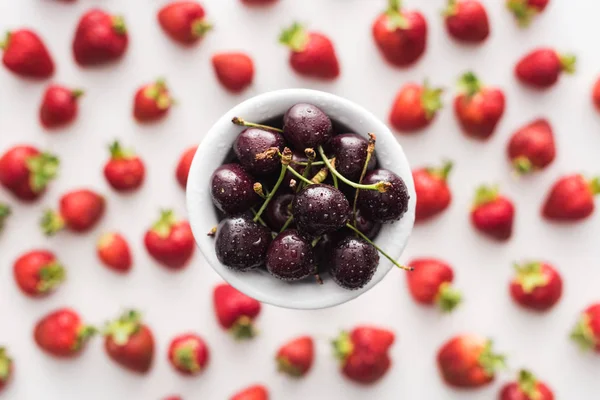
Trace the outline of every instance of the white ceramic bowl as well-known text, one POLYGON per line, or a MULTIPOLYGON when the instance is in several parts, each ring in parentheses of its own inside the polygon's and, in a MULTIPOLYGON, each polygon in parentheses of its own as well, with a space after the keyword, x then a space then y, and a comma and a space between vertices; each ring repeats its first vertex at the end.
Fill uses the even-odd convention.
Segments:
POLYGON ((380 256, 380 264, 374 278, 362 289, 352 291, 341 288, 330 279, 326 279, 324 285, 319 285, 310 280, 306 282, 286 283, 275 278, 262 271, 256 271, 243 273, 232 271, 219 262, 216 256, 213 238, 206 236, 210 229, 218 224, 217 214, 211 200, 210 189, 210 178, 212 173, 225 159, 236 137, 244 128, 233 125, 231 121, 234 115, 253 122, 261 122, 283 115, 288 108, 298 103, 314 103, 333 119, 366 137, 369 131, 377 135, 376 153, 381 167, 392 171, 404 179, 410 194, 409 209, 399 222, 384 225, 375 242, 393 257, 399 258, 406 246, 413 229, 416 199, 411 171, 403 150, 388 127, 367 110, 350 101, 328 93, 303 89, 288 89, 261 94, 238 105, 221 117, 204 138, 197 151, 191 166, 187 186, 187 205, 189 219, 197 244, 213 269, 226 281, 240 291, 262 302, 290 309, 317 309, 330 307, 344 303, 361 295, 377 285, 394 265, 384 257, 380 256))

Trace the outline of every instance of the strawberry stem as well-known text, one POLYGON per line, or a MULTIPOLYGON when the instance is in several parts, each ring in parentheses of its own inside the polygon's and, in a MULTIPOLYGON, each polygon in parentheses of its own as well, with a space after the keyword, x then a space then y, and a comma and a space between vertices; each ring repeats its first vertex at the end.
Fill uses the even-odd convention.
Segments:
POLYGON ((347 358, 354 350, 354 346, 351 340, 349 333, 346 331, 342 331, 337 338, 332 341, 333 348, 334 352, 334 355, 343 365, 347 358))
POLYGON ((177 220, 173 211, 173 210, 168 209, 166 210, 161 210, 161 215, 158 221, 155 222, 152 227, 152 231, 159 235, 160 237, 164 238, 168 237, 171 232, 172 227, 177 223, 177 220))
POLYGON ((373 246, 385 257, 390 261, 397 267, 404 270, 413 272, 414 268, 409 266, 404 266, 400 264, 390 256, 372 241, 359 230, 351 224, 347 223, 346 227, 352 230, 359 236, 373 246))
POLYGON ((560 55, 559 53, 560 64, 561 62, 561 67, 563 71, 569 74, 573 74, 576 70, 576 56, 571 54, 560 55))
POLYGON ((481 91, 482 87, 483 87, 481 83, 477 77, 473 72, 466 72, 460 79, 458 85, 460 90, 464 92, 468 97, 472 97, 481 91))
POLYGON ((231 332, 236 340, 245 340, 250 339, 256 336, 258 332, 256 330, 254 326, 253 322, 251 318, 247 316, 242 316, 238 318, 230 329, 231 332))
POLYGON ((526 0, 509 0, 507 4, 507 8, 511 11, 517 20, 519 26, 523 27, 527 27, 531 22, 534 16, 539 12, 533 7, 528 6, 526 0))
POLYGON ((11 213, 11 209, 8 205, 1 203, 0 204, 0 232, 3 229, 5 224, 6 220, 11 213))
POLYGON ((121 315, 118 320, 110 322, 105 328, 103 332, 104 336, 110 336, 115 343, 116 344, 122 346, 126 344, 132 336, 138 332, 141 326, 141 315, 138 311, 130 310, 121 315))
POLYGON ((112 25, 113 29, 116 33, 120 35, 124 35, 127 33, 127 29, 125 21, 123 17, 121 16, 113 16, 112 19, 112 25))
POLYGON ((521 175, 528 174, 534 171, 534 167, 530 159, 525 156, 520 156, 513 160, 513 167, 518 174, 521 175))
POLYGON ((257 222, 279 188, 285 177, 287 169, 291 161, 292 153, 290 149, 286 147, 283 151, 281 159, 281 168, 279 177, 276 183, 261 207, 254 217, 253 221, 257 222))
POLYGON ((445 282, 440 286, 438 294, 436 298, 436 301, 441 310, 445 312, 450 312, 454 310, 462 301, 462 296, 461 292, 454 288, 452 286, 449 282, 445 282))
POLYGON ((591 191, 593 195, 597 195, 600 194, 600 177, 595 177, 589 182, 589 186, 591 191))
POLYGON ((10 31, 5 33, 5 40, 0 42, 0 50, 6 50, 9 45, 12 34, 10 31))
POLYGON ((123 148, 118 140, 114 140, 109 146, 109 150, 111 155, 111 159, 114 160, 129 159, 133 157, 134 153, 132 150, 128 150, 123 148))
POLYGON ((55 155, 48 153, 41 153, 41 154, 27 158, 26 163, 30 173, 30 184, 31 188, 34 192, 38 193, 45 189, 48 183, 56 177, 60 163, 59 159, 55 155))
POLYGON ((570 336, 572 340, 576 342, 582 350, 589 350, 593 349, 599 345, 598 340, 595 336, 593 331, 590 325, 590 317, 584 313, 581 317, 572 331, 570 336))
MULTIPOLYGON (((376 142, 376 137, 374 133, 369 133, 369 143, 367 149, 367 153, 365 161, 358 183, 361 184, 367 171, 370 162, 373 154, 375 150, 376 142)), ((356 226, 357 203, 360 189, 356 189, 353 204, 353 225, 356 226)))
POLYGON ((427 172, 431 175, 436 177, 445 181, 447 181, 449 175, 454 165, 452 161, 445 161, 441 168, 427 168, 427 172))
POLYGON ((368 185, 359 184, 351 181, 338 172, 332 164, 330 160, 326 156, 323 147, 319 145, 319 153, 321 157, 325 164, 334 176, 335 176, 343 182, 347 184, 356 189, 371 190, 376 190, 382 193, 385 193, 391 187, 391 183, 382 181, 378 182, 374 184, 368 185))
POLYGON ((273 131, 281 133, 283 133, 283 130, 278 128, 268 126, 260 124, 245 121, 244 119, 238 117, 234 117, 231 122, 235 124, 235 125, 260 129, 273 131))
POLYGON ((520 265, 516 264, 514 265, 517 275, 516 279, 523 289, 524 293, 532 293, 535 289, 539 287, 544 287, 548 283, 548 279, 542 272, 542 264, 539 262, 531 262, 520 265))
POLYGON ((77 99, 81 97, 85 94, 85 91, 81 89, 75 89, 71 91, 71 94, 74 99, 77 99))
POLYGON ((448 0, 448 3, 446 7, 442 12, 443 17, 450 17, 456 15, 458 11, 458 5, 457 0, 448 0))
POLYGON ((287 358, 283 357, 277 357, 276 360, 277 364, 277 368, 279 372, 282 372, 290 376, 295 378, 303 376, 302 375, 302 371, 298 368, 291 364, 291 363, 287 358))
POLYGON ((494 376, 495 372, 501 369, 506 368, 506 357, 503 355, 493 353, 493 342, 490 340, 488 340, 482 352, 478 357, 478 361, 480 365, 486 372, 490 376, 494 376))
POLYGON ((39 293, 46 293, 54 289, 60 285, 66 279, 66 275, 64 267, 60 264, 56 262, 47 265, 40 270, 39 273, 40 282, 38 284, 36 289, 37 289, 39 293))
POLYGON ((473 207, 475 208, 492 202, 498 198, 499 194, 499 188, 496 186, 489 186, 483 185, 478 187, 476 191, 474 203, 473 207))
POLYGON ((535 400, 540 398, 541 394, 537 387, 538 381, 534 374, 529 371, 525 370, 520 370, 518 378, 518 385, 520 390, 530 399, 535 400))
POLYGON ((196 341, 190 340, 179 345, 175 351, 174 355, 177 365, 189 372, 194 373, 200 371, 201 367, 198 363, 195 354, 197 347, 196 341))
POLYGON ((44 234, 48 236, 52 236, 61 230, 65 227, 65 222, 61 215, 51 210, 46 210, 43 215, 41 220, 40 225, 44 234))
POLYGON ((285 45, 295 52, 300 52, 304 51, 309 41, 309 37, 302 25, 296 22, 289 28, 284 30, 281 34, 279 38, 279 42, 285 45))
POLYGON ((12 360, 8 355, 5 347, 0 347, 0 382, 5 382, 9 379, 11 371, 12 361, 12 360))
POLYGON ((432 119, 435 115, 437 111, 443 108, 443 104, 441 100, 441 96, 444 90, 440 88, 432 88, 429 84, 428 80, 425 80, 421 99, 422 107, 424 108, 426 116, 428 120, 432 119))
POLYGON ((86 325, 80 327, 78 331, 76 341, 73 345, 72 350, 78 350, 92 337, 98 333, 98 329, 90 325, 86 325))
POLYGON ((213 29, 213 25, 209 22, 203 19, 198 19, 192 23, 191 30, 192 30, 192 34, 197 37, 204 37, 207 33, 213 29))

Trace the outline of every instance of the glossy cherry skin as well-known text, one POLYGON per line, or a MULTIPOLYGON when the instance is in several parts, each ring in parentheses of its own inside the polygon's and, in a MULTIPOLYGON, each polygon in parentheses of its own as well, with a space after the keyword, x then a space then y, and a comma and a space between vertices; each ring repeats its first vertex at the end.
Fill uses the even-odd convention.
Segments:
POLYGON ((342 192, 332 186, 321 184, 314 184, 306 187, 297 194, 292 203, 292 213, 299 229, 302 233, 315 236, 318 236, 328 232, 332 232, 344 227, 349 220, 351 213, 351 207, 348 201, 342 192))
POLYGON ((277 132, 254 128, 248 128, 241 132, 236 139, 233 145, 233 149, 241 165, 250 173, 256 175, 265 175, 277 172, 281 169, 281 162, 280 157, 276 155, 269 158, 257 159, 257 155, 264 152, 270 148, 274 147, 282 151, 284 147, 285 143, 283 136, 277 132))
MULTIPOLYGON (((344 177, 353 181, 358 182, 365 163, 367 156, 368 140, 359 135, 350 133, 335 136, 330 141, 329 146, 336 160, 335 167, 344 177)), ((373 170, 377 163, 375 154, 373 154, 368 165, 368 170, 373 170)))
POLYGON ((293 229, 289 229, 279 234, 272 242, 267 252, 266 266, 268 271, 274 276, 279 279, 287 281, 293 281, 303 279, 311 275, 316 274, 317 270, 312 246, 310 241, 304 237, 300 235, 298 231, 293 229))
POLYGON ((211 194, 213 202, 218 209, 229 215, 238 214, 247 211, 252 207, 260 202, 260 197, 255 193, 253 188, 255 181, 252 176, 245 171, 241 165, 237 164, 225 164, 216 169, 211 178, 211 194))
POLYGON ((284 121, 283 134, 286 140, 292 145, 295 150, 302 151, 307 148, 312 148, 317 151, 318 146, 324 145, 334 136, 332 123, 330 119, 322 110, 315 106, 310 104, 301 103, 293 106, 284 114, 284 121))
POLYGON ((372 221, 384 223, 398 221, 405 213, 408 209, 408 205, 410 197, 406 185, 402 179, 391 171, 384 169, 377 169, 368 173, 363 180, 363 184, 374 184, 381 181, 389 182, 393 185, 384 193, 374 190, 361 190, 358 199, 358 205, 363 215, 372 221))
POLYGON ((354 290, 364 287, 373 277, 379 264, 379 255, 374 246, 362 239, 349 235, 336 242, 328 259, 330 266, 330 273, 334 281, 340 286, 347 289, 354 290))
POLYGON ((246 216, 224 218, 217 228, 215 243, 216 255, 220 262, 231 269, 238 271, 247 271, 258 267, 264 264, 268 248, 272 238, 270 230, 256 222, 246 216))
POLYGON ((275 196, 268 205, 263 215, 263 219, 266 223, 273 231, 278 232, 283 228, 288 219, 291 215, 291 204, 294 198, 294 194, 284 193, 275 196))

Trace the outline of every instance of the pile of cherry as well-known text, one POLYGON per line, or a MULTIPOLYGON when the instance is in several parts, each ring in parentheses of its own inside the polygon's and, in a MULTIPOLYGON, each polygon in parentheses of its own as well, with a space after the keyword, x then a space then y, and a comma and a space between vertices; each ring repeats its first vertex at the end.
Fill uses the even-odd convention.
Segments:
POLYGON ((283 116, 283 129, 249 122, 237 117, 232 122, 247 127, 238 136, 232 146, 237 160, 220 166, 212 175, 210 189, 214 205, 225 214, 220 223, 210 234, 216 236, 215 244, 216 254, 221 263, 234 270, 244 272, 264 266, 271 275, 285 281, 296 281, 314 276, 321 282, 320 274, 328 271, 333 280, 341 287, 352 290, 364 287, 373 277, 379 264, 379 251, 396 265, 401 266, 373 243, 383 224, 400 220, 408 208, 409 194, 403 179, 387 169, 376 169, 375 135, 371 134, 369 140, 355 133, 337 134, 330 118, 319 108, 311 104, 300 103, 293 106, 283 116))

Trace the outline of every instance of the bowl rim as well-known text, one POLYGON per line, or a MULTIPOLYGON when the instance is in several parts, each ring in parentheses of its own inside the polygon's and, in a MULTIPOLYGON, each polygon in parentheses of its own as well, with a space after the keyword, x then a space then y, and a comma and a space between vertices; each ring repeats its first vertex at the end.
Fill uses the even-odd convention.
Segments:
MULTIPOLYGON (((232 142, 224 147, 222 138, 224 129, 244 128, 234 126, 230 120, 235 116, 246 117, 250 109, 262 109, 266 106, 276 104, 283 99, 300 97, 305 99, 297 102, 312 102, 308 99, 317 99, 330 104, 339 112, 346 114, 353 113, 375 126, 378 139, 385 138, 386 144, 386 153, 393 153, 393 163, 389 162, 385 167, 403 171, 401 176, 407 186, 410 197, 408 210, 399 222, 392 225, 400 226, 404 232, 400 242, 394 249, 391 256, 398 259, 405 249, 413 229, 416 201, 416 196, 411 171, 404 151, 387 125, 365 108, 349 100, 330 93, 309 89, 282 89, 263 93, 243 101, 222 115, 206 134, 197 149, 190 168, 186 192, 186 200, 189 222, 197 245, 212 268, 222 279, 241 292, 264 303, 288 309, 319 309, 333 307, 347 302, 356 298, 370 290, 380 282, 394 266, 382 255, 376 276, 363 288, 356 290, 346 290, 344 294, 328 300, 314 299, 310 301, 296 302, 294 300, 271 295, 245 282, 243 273, 233 271, 220 263, 216 257, 213 243, 214 239, 207 236, 209 230, 203 221, 208 217, 208 213, 215 214, 211 200, 207 203, 199 196, 210 198, 209 182, 213 170, 220 165, 213 162, 217 153, 229 152, 232 142)), ((356 132, 365 137, 366 132, 356 132)), ((343 119, 333 117, 334 120, 343 119)), ((217 162, 222 163, 222 158, 217 162)))

